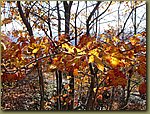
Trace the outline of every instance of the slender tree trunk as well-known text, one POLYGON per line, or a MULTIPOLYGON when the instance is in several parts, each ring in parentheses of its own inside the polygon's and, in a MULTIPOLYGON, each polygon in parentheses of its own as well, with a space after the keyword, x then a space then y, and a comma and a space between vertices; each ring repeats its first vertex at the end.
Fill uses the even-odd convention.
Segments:
POLYGON ((27 31, 28 31, 30 36, 33 36, 33 33, 32 28, 29 22, 28 23, 28 19, 26 18, 21 6, 20 1, 17 1, 17 5, 20 16, 21 17, 23 22, 25 25, 27 29, 27 31))
POLYGON ((50 13, 50 1, 48 1, 49 5, 48 3, 49 7, 48 16, 48 24, 50 37, 52 38, 52 31, 51 26, 50 13))
POLYGON ((61 32, 61 18, 59 8, 59 4, 57 0, 56 7, 57 5, 57 9, 58 21, 58 36, 60 36, 61 32))
MULTIPOLYGON (((98 31, 98 19, 96 19, 96 27, 95 25, 96 29, 95 27, 96 38, 98 34, 98 33, 97 29, 98 31)), ((98 15, 98 9, 96 13, 95 12, 95 17, 99 16, 98 15)))
POLYGON ((88 17, 86 21, 86 32, 87 36, 88 36, 90 32, 90 28, 89 30, 90 26, 90 22, 95 12, 98 8, 99 4, 100 6, 101 1, 98 1, 96 5, 88 17))
MULTIPOLYGON (((57 69, 55 72, 56 77, 56 81, 57 87, 56 86, 57 92, 57 97, 59 94, 59 77, 57 69)), ((60 106, 59 99, 57 99, 57 101, 56 105, 57 103, 56 107, 57 105, 56 109, 59 110, 60 110, 60 108, 59 104, 60 106)))
MULTIPOLYGON (((134 34, 138 33, 137 32, 136 27, 136 7, 134 10, 134 34)), ((136 4, 136 0, 134 3, 136 4)))
MULTIPOLYGON (((70 27, 69 28, 70 20, 70 14, 71 8, 73 1, 69 1, 69 5, 67 2, 68 1, 63 1, 63 3, 65 11, 65 34, 68 35, 69 35, 69 31, 70 27)), ((69 110, 73 110, 74 106, 73 103, 74 105, 74 79, 73 72, 69 72, 69 74, 71 77, 70 84, 69 82, 70 88, 72 91, 70 94, 71 98, 72 98, 71 103, 68 108, 69 110)))
POLYGON ((41 98, 40 101, 40 110, 44 110, 44 82, 42 73, 42 69, 39 63, 37 61, 37 68, 39 79, 40 93, 41 98))
MULTIPOLYGON (((93 92, 95 81, 95 75, 94 71, 92 67, 92 65, 90 62, 89 65, 90 71, 93 76, 91 78, 90 87, 89 94, 87 100, 87 105, 86 110, 93 110, 93 103, 92 105, 94 98, 94 90, 93 92)), ((88 37, 90 32, 89 28, 90 24, 89 23, 92 17, 97 9, 101 2, 97 2, 96 6, 94 8, 90 14, 86 21, 86 34, 88 37)))
POLYGON ((70 20, 70 14, 71 8, 73 1, 69 1, 69 5, 67 2, 68 1, 63 1, 65 12, 65 34, 68 34, 69 36, 69 32, 70 26, 69 28, 70 20))
MULTIPOLYGON (((61 106, 62 108, 61 103, 61 99, 60 98, 62 86, 62 72, 58 70, 56 71, 56 75, 57 89, 57 95, 59 96, 57 100, 57 110, 61 110, 62 109, 61 106)), ((61 18, 59 8, 59 4, 57 0, 56 5, 57 9, 58 21, 58 38, 60 36, 61 32, 61 18)))
POLYGON ((89 65, 90 71, 93 76, 91 78, 90 86, 89 90, 90 88, 88 97, 87 101, 87 105, 86 110, 93 110, 93 106, 94 96, 94 90, 93 92, 95 81, 95 75, 94 71, 92 67, 92 65, 90 62, 89 65))
POLYGON ((79 0, 78 3, 75 16, 75 47, 77 44, 77 15, 79 4, 79 0))
POLYGON ((73 72, 69 72, 69 74, 71 77, 69 85, 71 90, 73 90, 70 92, 71 102, 71 103, 68 108, 69 110, 73 110, 74 108, 74 77, 73 72))

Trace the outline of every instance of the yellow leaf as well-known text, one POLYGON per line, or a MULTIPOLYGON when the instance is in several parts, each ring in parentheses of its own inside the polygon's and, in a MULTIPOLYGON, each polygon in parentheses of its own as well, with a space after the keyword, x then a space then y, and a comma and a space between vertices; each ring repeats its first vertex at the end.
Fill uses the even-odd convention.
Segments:
POLYGON ((64 43, 63 45, 62 43, 62 48, 66 48, 68 51, 68 53, 73 53, 74 52, 74 48, 73 50, 72 46, 70 46, 66 43, 64 43))
POLYGON ((46 46, 45 45, 41 45, 40 44, 41 48, 46 49, 46 46))
POLYGON ((30 46, 28 46, 28 51, 31 52, 34 48, 30 46))
POLYGON ((138 41, 139 43, 140 39, 134 36, 130 38, 130 41, 132 45, 135 45, 138 41))
POLYGON ((87 48, 90 49, 90 47, 92 44, 92 42, 88 42, 87 44, 87 48))
POLYGON ((97 88, 93 88, 93 91, 96 92, 97 88))
POLYGON ((113 37, 112 40, 115 42, 119 42, 120 41, 117 37, 113 37))
POLYGON ((89 55, 95 55, 97 58, 99 55, 98 49, 94 49, 89 51, 89 55))
POLYGON ((89 58, 88 63, 93 63, 94 61, 94 55, 91 55, 89 58))
POLYGON ((39 48, 35 48, 32 52, 34 54, 38 52, 39 48))
POLYGON ((71 76, 67 76, 68 81, 70 78, 71 80, 71 76))
POLYGON ((101 63, 97 63, 97 68, 102 71, 104 71, 104 65, 101 63))
POLYGON ((108 43, 110 42, 110 38, 105 38, 104 41, 108 43))
POLYGON ((98 57, 95 56, 94 59, 95 64, 96 63, 98 69, 102 71, 104 71, 104 66, 102 62, 102 59, 98 57))
POLYGON ((113 67, 115 67, 119 64, 120 60, 114 57, 111 57, 111 58, 110 62, 113 67))

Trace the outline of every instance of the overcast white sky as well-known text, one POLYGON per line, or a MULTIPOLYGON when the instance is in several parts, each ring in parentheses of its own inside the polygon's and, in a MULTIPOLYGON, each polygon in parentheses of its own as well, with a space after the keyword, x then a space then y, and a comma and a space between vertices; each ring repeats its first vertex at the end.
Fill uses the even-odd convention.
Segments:
MULTIPOLYGON (((118 12, 119 2, 115 3, 116 4, 111 5, 107 12, 106 12, 98 19, 103 18, 100 21, 100 28, 99 33, 105 32, 103 31, 106 30, 110 29, 110 27, 114 27, 112 28, 117 29, 118 27, 118 15, 117 17, 118 12)), ((141 21, 141 17, 143 19, 139 26, 138 31, 138 32, 142 30, 140 29, 146 28, 146 5, 143 6, 137 9, 137 24, 141 21)), ((119 28, 123 26, 123 24, 125 21, 130 12, 126 12, 129 8, 125 6, 124 5, 125 2, 121 4, 119 12, 120 13, 119 28)), ((23 30, 23 26, 15 22, 14 23, 6 25, 1 27, 1 31, 12 31, 14 29, 18 29, 23 30)), ((77 19, 77 27, 81 28, 85 28, 84 22, 85 24, 86 20, 85 15, 85 10, 83 10, 80 14, 77 19), (82 20, 82 24, 81 22, 82 20)), ((131 17, 126 24, 127 31, 133 31, 133 23, 131 17)), ((103 2, 100 4, 99 13, 99 14, 105 10, 109 3, 110 2, 103 2)), ((73 1, 73 4, 71 10, 71 15, 75 13, 76 12, 77 4, 78 1, 73 1)), ((80 1, 79 7, 78 11, 85 7, 85 1, 80 1)), ((53 34, 57 36, 57 28, 54 26, 52 26, 52 28, 53 34)), ((43 33, 44 32, 34 30, 36 36, 42 35, 43 33)), ((51 3, 51 7, 57 6, 56 5, 56 1, 50 1, 51 3)), ((87 16, 92 11, 93 7, 89 8, 88 7, 88 12, 87 16)), ((62 21, 62 28, 64 31, 64 21, 62 21)), ((53 20, 52 23, 57 24, 57 21, 55 20, 53 20)), ((93 3, 93 1, 89 1, 88 4, 89 5, 93 3)), ((64 13, 62 12, 61 11, 61 16, 64 17, 64 13)), ((63 6, 62 4, 60 9, 64 10, 63 6)), ((71 20, 71 22, 74 26, 74 20, 71 20)), ((55 14, 57 18, 57 14, 54 12, 53 16, 55 14)), ((4 18, 4 15, 1 15, 2 19, 4 18)), ((85 30, 86 29, 83 29, 83 33, 85 30)), ((142 4, 145 3, 144 1, 142 4)), ((96 1, 95 2, 96 4, 96 1)), ((99 25, 98 26, 99 28, 99 25)))

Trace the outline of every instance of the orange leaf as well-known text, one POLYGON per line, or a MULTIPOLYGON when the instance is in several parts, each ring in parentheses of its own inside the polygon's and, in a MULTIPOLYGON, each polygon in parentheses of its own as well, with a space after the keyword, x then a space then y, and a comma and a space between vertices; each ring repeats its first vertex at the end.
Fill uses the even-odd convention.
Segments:
POLYGON ((132 45, 134 45, 140 41, 140 39, 134 36, 130 38, 130 41, 132 45))
POLYGON ((127 80, 125 75, 120 71, 118 71, 120 70, 116 68, 112 70, 109 70, 107 76, 108 77, 106 81, 108 81, 106 83, 111 86, 115 86, 115 87, 119 85, 122 85, 120 86, 125 87, 127 84, 127 80))
POLYGON ((97 96, 97 99, 102 100, 102 96, 103 97, 101 94, 97 96))
POLYGON ((139 92, 142 96, 142 94, 146 94, 146 83, 144 82, 140 84, 139 88, 139 92))
POLYGON ((79 69, 74 69, 73 74, 74 76, 78 76, 79 75, 78 70, 79 69))

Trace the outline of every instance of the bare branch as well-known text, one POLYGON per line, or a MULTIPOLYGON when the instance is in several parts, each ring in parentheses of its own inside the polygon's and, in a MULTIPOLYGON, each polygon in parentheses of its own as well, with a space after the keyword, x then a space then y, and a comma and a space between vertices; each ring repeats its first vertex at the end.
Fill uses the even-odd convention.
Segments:
POLYGON ((33 36, 33 33, 32 28, 26 17, 25 17, 21 6, 20 1, 17 1, 17 4, 18 10, 23 22, 25 25, 27 29, 27 31, 28 31, 30 36, 33 36))
POLYGON ((110 6, 112 2, 113 1, 111 1, 108 6, 102 13, 92 20, 90 24, 89 25, 91 25, 91 23, 92 23, 101 16, 107 11, 110 6))
POLYGON ((132 9, 124 23, 122 30, 119 32, 117 36, 119 37, 121 33, 123 33, 124 30, 128 20, 129 20, 129 18, 134 10, 137 8, 144 6, 146 4, 142 4, 142 5, 136 7, 132 9))

